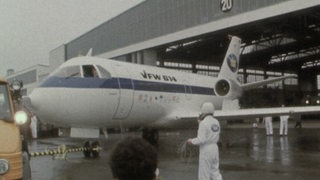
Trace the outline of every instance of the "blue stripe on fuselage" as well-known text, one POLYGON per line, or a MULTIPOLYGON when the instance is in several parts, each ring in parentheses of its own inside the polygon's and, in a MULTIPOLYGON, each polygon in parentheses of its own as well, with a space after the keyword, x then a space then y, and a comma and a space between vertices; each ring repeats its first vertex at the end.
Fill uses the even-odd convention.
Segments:
POLYGON ((213 88, 204 87, 196 86, 187 86, 179 84, 166 83, 158 82, 146 81, 138 80, 134 80, 126 78, 109 78, 111 79, 93 78, 69 77, 67 78, 51 76, 53 77, 50 77, 39 86, 42 87, 52 87, 75 88, 105 88, 120 89, 118 88, 127 89, 132 89, 140 91, 157 91, 161 92, 182 93, 187 93, 207 95, 215 95, 213 89, 213 88), (188 89, 186 92, 186 87, 188 89), (119 85, 120 82, 120 87, 119 85), (191 88, 191 93, 190 91, 191 88))
POLYGON ((75 88, 113 88, 118 89, 119 87, 118 79, 116 78, 107 79, 95 78, 91 78, 71 77, 66 77, 68 78, 63 77, 59 77, 51 76, 43 82, 40 86, 41 87, 56 87, 75 88))

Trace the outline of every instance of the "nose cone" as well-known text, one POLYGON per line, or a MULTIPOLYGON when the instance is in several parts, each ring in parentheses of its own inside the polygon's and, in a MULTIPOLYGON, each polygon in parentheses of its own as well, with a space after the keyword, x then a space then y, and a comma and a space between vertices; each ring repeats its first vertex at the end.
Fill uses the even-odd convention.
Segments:
POLYGON ((55 108, 57 106, 53 105, 59 103, 57 102, 53 102, 57 99, 53 97, 54 94, 53 89, 47 88, 43 88, 39 87, 41 88, 35 88, 29 96, 30 102, 31 107, 38 117, 43 121, 47 122, 51 124, 52 124, 56 123, 52 120, 56 119, 52 117, 54 117, 54 115, 58 115, 58 113, 53 113, 56 112, 57 112, 55 108))
MULTIPOLYGON (((38 117, 43 121, 58 127, 83 127, 87 128, 91 127, 95 128, 97 127, 118 126, 118 121, 112 120, 114 114, 117 109, 119 98, 118 94, 110 96, 108 91, 106 89, 92 88, 78 88, 56 87, 49 87, 43 87, 35 88, 29 96, 32 108, 38 117)), ((113 93, 117 93, 117 90, 114 90, 113 93)))

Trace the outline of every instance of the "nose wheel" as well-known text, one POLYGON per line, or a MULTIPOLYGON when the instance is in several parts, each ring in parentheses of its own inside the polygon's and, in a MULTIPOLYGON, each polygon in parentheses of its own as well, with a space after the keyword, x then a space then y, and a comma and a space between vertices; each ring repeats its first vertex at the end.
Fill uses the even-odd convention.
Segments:
POLYGON ((99 142, 96 141, 91 144, 92 151, 91 151, 93 159, 94 158, 98 158, 100 153, 99 150, 100 146, 99 142))
POLYGON ((93 141, 95 142, 90 143, 90 141, 86 141, 83 147, 86 149, 83 152, 85 158, 90 158, 92 156, 94 158, 98 158, 100 153, 101 147, 100 148, 100 143, 97 141, 93 141))
POLYGON ((152 145, 156 147, 158 146, 159 136, 159 131, 157 129, 151 128, 144 128, 142 131, 142 138, 149 142, 152 145))

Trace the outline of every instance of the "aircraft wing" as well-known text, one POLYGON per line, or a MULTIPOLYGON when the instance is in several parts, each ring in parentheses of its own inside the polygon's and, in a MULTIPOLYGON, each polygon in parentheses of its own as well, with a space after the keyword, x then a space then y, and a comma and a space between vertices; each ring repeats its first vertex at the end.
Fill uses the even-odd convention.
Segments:
POLYGON ((302 106, 300 107, 286 107, 266 108, 255 108, 249 109, 229 110, 223 110, 215 111, 215 117, 220 120, 226 120, 239 119, 250 118, 268 116, 274 116, 287 115, 316 114, 320 113, 320 106, 302 106))
MULTIPOLYGON (((320 114, 320 106, 302 106, 300 107, 286 107, 264 108, 253 108, 249 109, 227 110, 217 110, 214 112, 214 116, 219 120, 236 120, 259 117, 270 116, 291 115, 313 114, 320 114)), ((193 125, 201 112, 189 112, 187 113, 179 114, 175 114, 172 118, 175 120, 171 121, 167 121, 167 123, 174 124, 177 126, 183 126, 190 125, 191 119, 193 125)))
POLYGON ((276 82, 290 78, 294 78, 297 76, 293 75, 289 75, 285 76, 277 77, 275 78, 271 78, 264 80, 256 82, 249 83, 241 85, 241 86, 244 91, 255 88, 260 87, 260 86, 276 82))

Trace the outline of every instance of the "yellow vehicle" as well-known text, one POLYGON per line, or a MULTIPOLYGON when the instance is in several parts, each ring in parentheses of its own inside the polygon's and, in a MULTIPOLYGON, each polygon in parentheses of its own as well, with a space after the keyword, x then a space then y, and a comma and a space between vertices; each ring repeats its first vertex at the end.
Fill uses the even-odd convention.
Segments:
POLYGON ((13 98, 8 82, 0 78, 0 180, 24 179, 24 163, 26 163, 25 158, 23 157, 25 153, 22 149, 22 140, 19 126, 27 122, 27 114, 23 111, 16 111, 14 107, 13 98))

